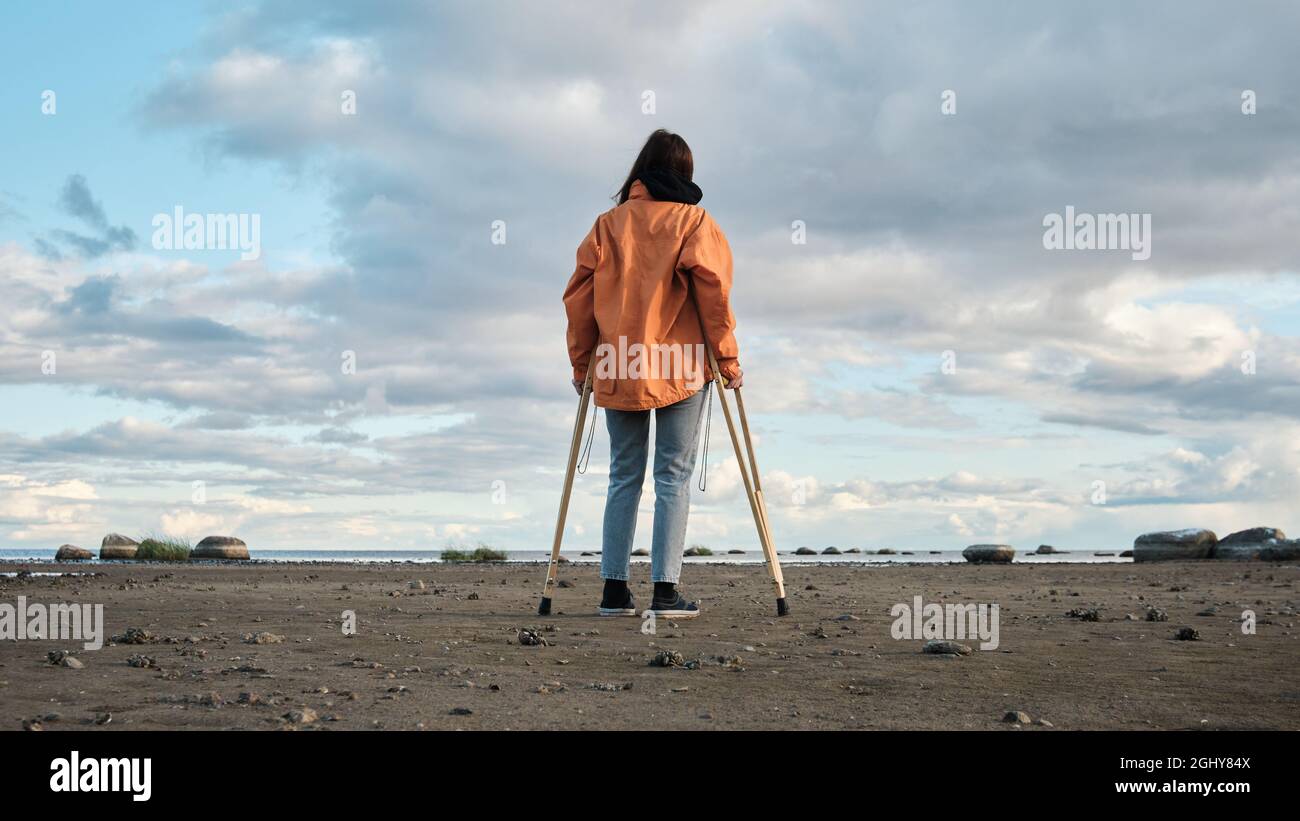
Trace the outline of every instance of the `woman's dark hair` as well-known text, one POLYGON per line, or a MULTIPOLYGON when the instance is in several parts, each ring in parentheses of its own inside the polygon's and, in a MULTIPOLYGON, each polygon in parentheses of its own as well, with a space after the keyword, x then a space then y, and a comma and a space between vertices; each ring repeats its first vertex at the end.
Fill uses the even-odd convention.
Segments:
POLYGON ((623 186, 614 198, 619 205, 628 200, 631 187, 645 170, 658 167, 670 169, 690 180, 693 176, 693 158, 690 148, 683 138, 664 129, 657 129, 648 138, 637 157, 623 186))

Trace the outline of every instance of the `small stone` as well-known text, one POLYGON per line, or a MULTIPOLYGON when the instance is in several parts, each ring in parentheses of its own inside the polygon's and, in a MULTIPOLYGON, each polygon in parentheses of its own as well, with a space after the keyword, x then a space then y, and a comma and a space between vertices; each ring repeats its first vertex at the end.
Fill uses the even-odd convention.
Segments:
POLYGON ((1032 723, 1029 715, 1022 711, 1008 711, 1001 720, 1005 723, 1011 723, 1024 725, 1032 723))
POLYGON ((72 669, 82 669, 85 665, 67 651, 61 650, 50 651, 47 655, 47 659, 50 664, 72 669))
POLYGON ((112 637, 111 641, 116 644, 143 644, 155 641, 154 636, 144 629, 135 627, 130 627, 123 633, 112 637))
POLYGON ((417 590, 425 590, 426 588, 425 581, 417 579, 412 581, 408 585, 410 589, 417 590))
POLYGON ((1193 628, 1189 627, 1181 627, 1176 632, 1174 638, 1180 641, 1193 641, 1200 640, 1199 632, 1193 628))
POLYGON ((250 633, 244 634, 242 639, 245 643, 261 645, 280 643, 284 642, 284 636, 263 631, 264 632, 250 633))
POLYGON ((681 653, 673 650, 661 650, 650 660, 650 666, 669 667, 681 667, 685 665, 685 659, 681 653))
POLYGON ((457 716, 468 716, 473 714, 473 712, 470 708, 462 707, 455 707, 450 710, 449 714, 457 716))
POLYGON ((305 725, 313 723, 320 719, 316 711, 309 707, 304 707, 292 710, 282 715, 282 718, 291 724, 298 725, 305 725))
POLYGON ((922 652, 928 654, 960 656, 969 655, 973 652, 969 646, 953 641, 929 640, 922 646, 922 652))
POLYGON ((1039 718, 1034 721, 1034 724, 1047 728, 1053 728, 1054 726, 1051 722, 1043 718, 1039 718))
POLYGON ((540 633, 536 628, 525 628, 519 630, 517 634, 518 643, 522 646, 548 646, 549 642, 540 633))

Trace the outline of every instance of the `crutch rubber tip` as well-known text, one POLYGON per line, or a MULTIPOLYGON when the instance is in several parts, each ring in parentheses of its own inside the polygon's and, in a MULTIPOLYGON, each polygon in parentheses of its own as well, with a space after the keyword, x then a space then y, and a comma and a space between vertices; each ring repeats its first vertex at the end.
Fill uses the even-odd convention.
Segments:
POLYGON ((551 606, 552 602, 550 597, 542 597, 538 610, 538 615, 543 616, 551 615, 551 606))
POLYGON ((777 616, 786 616, 789 612, 786 599, 783 597, 777 599, 777 616))

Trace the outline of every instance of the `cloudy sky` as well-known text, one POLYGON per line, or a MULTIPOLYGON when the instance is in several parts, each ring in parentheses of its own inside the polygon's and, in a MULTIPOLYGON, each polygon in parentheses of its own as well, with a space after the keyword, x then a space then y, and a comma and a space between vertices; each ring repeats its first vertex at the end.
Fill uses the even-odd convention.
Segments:
MULTIPOLYGON (((1201 525, 1221 533, 1259 524, 1300 531, 1300 94, 1299 9, 1292 3, 749 3, 335 3, 22 4, 0 11, 4 170, 0 183, 0 547, 96 546, 105 532, 238 535, 256 548, 433 548, 481 541, 513 550, 548 548, 574 409, 560 299, 578 244, 618 186, 647 132, 666 126, 691 142, 705 206, 728 234, 736 259, 734 298, 747 391, 777 544, 951 549, 982 541, 1116 549, 1143 531, 1201 525), (1076 211, 1151 215, 1151 252, 1044 249, 1045 215, 1076 211), (154 217, 176 210, 257 216, 261 251, 156 248, 154 217), (495 220, 505 221, 506 243, 492 244, 495 220)), ((697 494, 688 540, 718 547, 757 547, 720 415, 715 413, 707 493, 697 494)), ((578 480, 567 539, 574 549, 599 542, 607 441, 602 415, 590 472, 578 480)), ((646 493, 637 544, 648 543, 651 494, 646 493)))

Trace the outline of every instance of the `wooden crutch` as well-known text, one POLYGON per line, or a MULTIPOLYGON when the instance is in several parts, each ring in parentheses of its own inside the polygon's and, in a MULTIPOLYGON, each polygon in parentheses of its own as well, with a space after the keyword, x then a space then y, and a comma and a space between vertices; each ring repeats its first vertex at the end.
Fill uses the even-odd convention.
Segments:
POLYGON ((718 388, 717 392, 751 509, 770 574, 775 586, 777 598, 777 616, 784 616, 788 614, 782 571, 768 528, 766 508, 761 492, 752 444, 739 387, 735 390, 749 461, 747 466, 729 406, 725 396, 725 382, 711 348, 708 343, 706 334, 704 344, 708 352, 709 362, 718 388), (751 469, 753 473, 752 482, 750 474, 751 469))
POLYGON ((594 367, 596 355, 593 351, 585 379, 572 435, 571 443, 551 553, 538 614, 543 616, 551 614, 551 593, 555 580, 563 535, 579 452, 592 390, 594 367))
POLYGON ((756 504, 762 519, 762 523, 768 544, 771 550, 771 568, 778 585, 778 594, 783 596, 783 580, 772 537, 765 499, 761 486, 761 475, 757 466, 756 457, 745 410, 741 388, 737 387, 734 391, 743 435, 749 460, 756 504))

